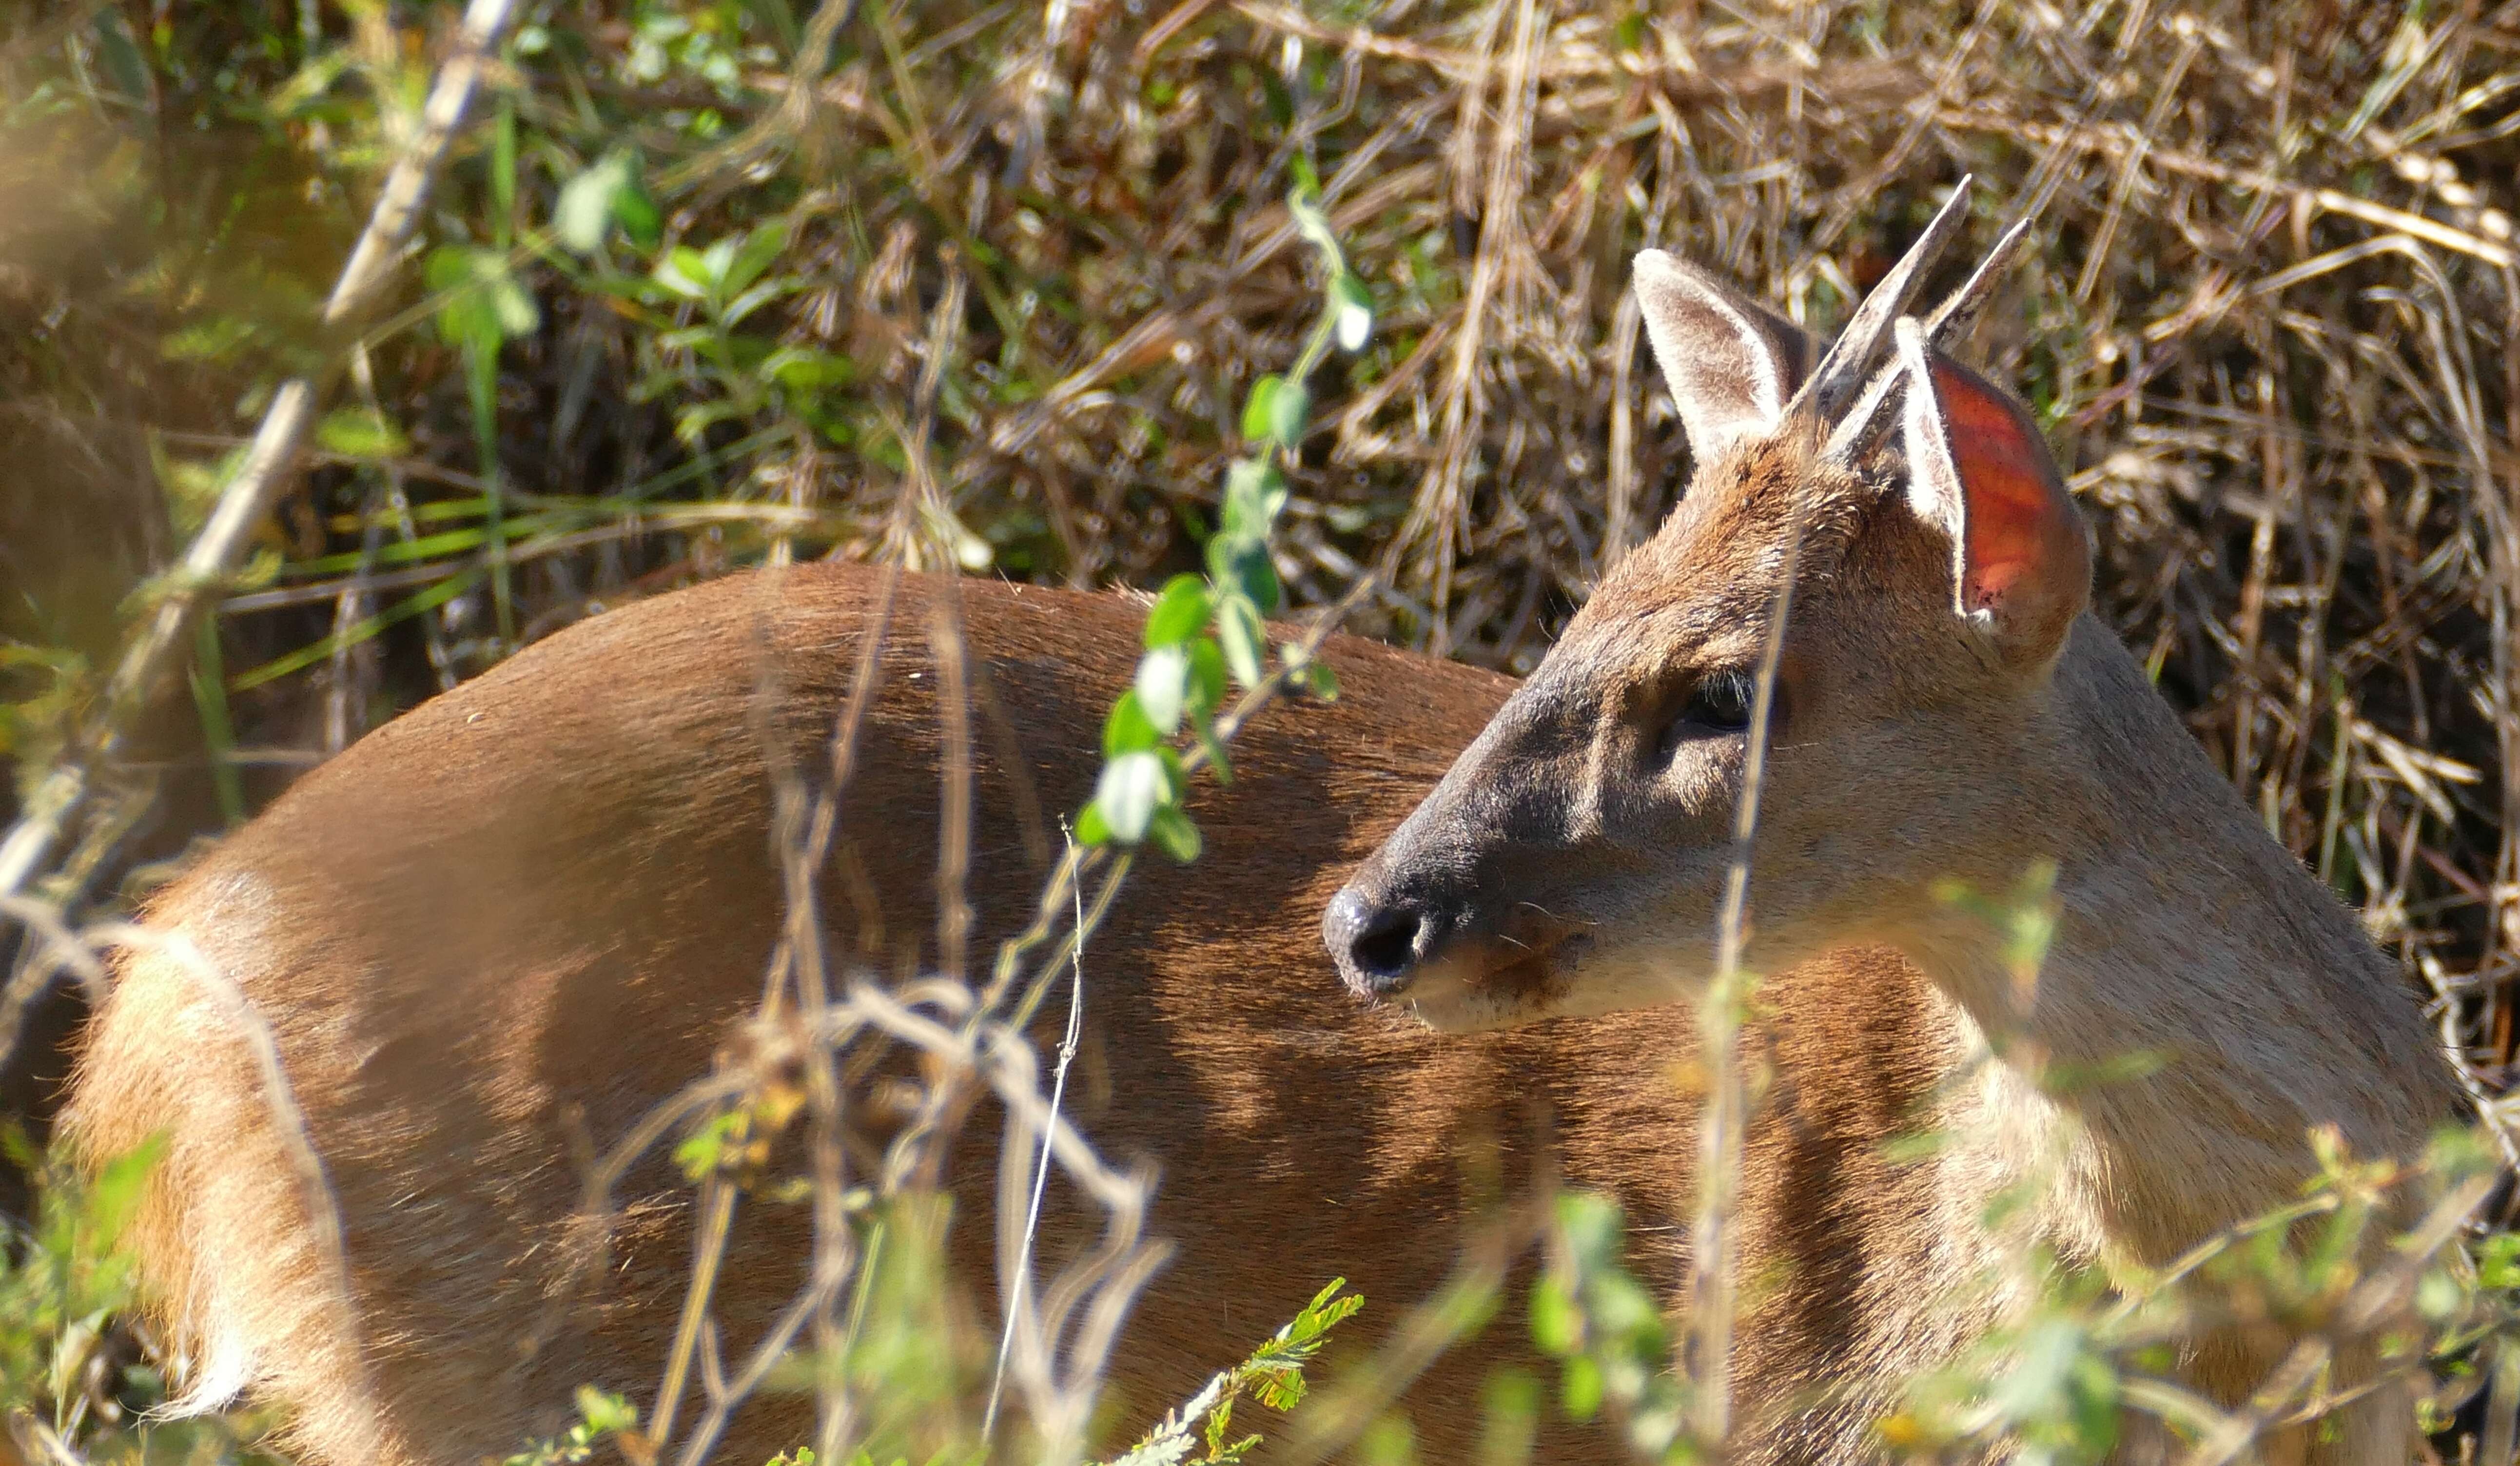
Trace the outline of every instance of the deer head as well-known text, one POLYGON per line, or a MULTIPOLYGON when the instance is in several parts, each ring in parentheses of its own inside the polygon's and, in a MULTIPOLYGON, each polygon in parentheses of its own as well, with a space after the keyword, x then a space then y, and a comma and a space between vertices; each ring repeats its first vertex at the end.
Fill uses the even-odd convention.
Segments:
POLYGON ((1888 940, 1941 907, 1932 889, 1945 876, 2008 884, 2052 807, 2042 781, 2064 764, 2053 673, 2089 592, 2087 535, 2047 448, 2018 401, 1932 347, 1965 321, 2021 236, 2017 227, 1952 299, 1922 322, 1901 315, 1920 275, 1956 224, 1966 184, 1823 356, 1800 331, 1695 268, 1649 249, 1634 265, 1643 321, 1693 449, 1696 472, 1665 525, 1608 576, 1530 679, 1328 909, 1324 937, 1349 987, 1367 997, 1397 1000, 1437 1029, 1470 1029, 1689 1000, 1711 974, 1768 628, 1790 582, 1753 845, 1748 964, 1771 972, 1850 942, 1888 940))

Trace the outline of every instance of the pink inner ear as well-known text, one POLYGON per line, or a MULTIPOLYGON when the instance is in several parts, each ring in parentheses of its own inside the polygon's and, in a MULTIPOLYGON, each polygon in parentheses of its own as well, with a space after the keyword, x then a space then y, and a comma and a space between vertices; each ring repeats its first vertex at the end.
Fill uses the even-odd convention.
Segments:
POLYGON ((1986 563, 1978 561, 1972 556, 1965 588, 1965 608, 1972 611, 1990 609, 2000 604, 2013 584, 2028 574, 2033 567, 2029 562, 2020 560, 1986 563))
POLYGON ((1970 378, 1938 361, 1933 368, 1935 386, 1965 499, 1964 605, 1971 610, 1992 608, 2017 584, 2044 571, 2056 553, 2061 497, 2044 444, 2016 409, 1970 378))

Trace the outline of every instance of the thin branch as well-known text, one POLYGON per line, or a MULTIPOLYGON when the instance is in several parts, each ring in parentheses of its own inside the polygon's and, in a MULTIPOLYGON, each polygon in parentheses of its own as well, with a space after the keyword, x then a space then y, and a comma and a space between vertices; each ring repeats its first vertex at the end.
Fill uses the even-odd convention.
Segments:
MULTIPOLYGON (((1009 1353, 1014 1338, 1016 1312, 1023 1304, 1051 1164, 1048 1133, 1036 1164, 1020 1239, 1008 1272, 1011 1276, 1008 1311, 980 1434, 984 1444, 992 1440, 1001 1401, 1009 1353)), ((1073 916, 1080 939, 1070 945, 1072 977, 1071 1005, 1055 1071, 1051 1109, 1054 1118, 1060 1112, 1068 1075, 1081 1039, 1083 968, 1082 955, 1085 917, 1081 890, 1072 890, 1073 916)), ((1068 833, 1069 849, 1075 848, 1072 833, 1068 833)))
POLYGON ((1747 893, 1773 721, 1776 688, 1809 510, 1798 479, 1761 656, 1726 882, 1718 918, 1716 969, 1698 1012, 1707 1085, 1698 1127, 1698 1204, 1691 1229, 1687 1358, 1689 1378, 1695 1392, 1693 1433, 1700 1445, 1719 1458, 1730 1430, 1732 1330, 1737 1290, 1732 1261, 1732 1225, 1746 1128, 1746 1095, 1737 1053, 1741 1011, 1746 1001, 1741 961, 1746 930, 1747 893))

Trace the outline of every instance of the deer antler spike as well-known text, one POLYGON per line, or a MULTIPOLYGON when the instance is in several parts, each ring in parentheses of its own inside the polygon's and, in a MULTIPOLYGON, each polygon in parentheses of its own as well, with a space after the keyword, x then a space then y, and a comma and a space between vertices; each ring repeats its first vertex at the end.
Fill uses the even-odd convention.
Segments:
POLYGON ((1935 345, 1945 345, 1968 329, 1985 302, 1995 279, 2010 267, 2028 232, 2031 220, 2025 216, 2008 227, 1985 257, 1974 268, 1966 280, 1926 317, 1923 324, 1927 338, 1935 345))
MULTIPOLYGON (((1966 332, 1982 308, 1996 279, 2013 264, 2032 222, 2027 216, 2011 224, 1958 289, 1937 306, 1922 322, 1922 337, 1936 347, 1948 347, 1966 332)), ((1904 363, 1893 359, 1874 372, 1852 407, 1832 429, 1823 453, 1831 459, 1845 464, 1855 461, 1877 433, 1888 399, 1906 378, 1904 363)))
POLYGON ((1957 231, 1965 206, 1973 179, 1964 175, 1918 239, 1863 301, 1787 410, 1809 406, 1823 423, 1833 422, 1846 402, 1854 396, 1890 336, 1894 320, 1902 315, 1921 279, 1957 231))

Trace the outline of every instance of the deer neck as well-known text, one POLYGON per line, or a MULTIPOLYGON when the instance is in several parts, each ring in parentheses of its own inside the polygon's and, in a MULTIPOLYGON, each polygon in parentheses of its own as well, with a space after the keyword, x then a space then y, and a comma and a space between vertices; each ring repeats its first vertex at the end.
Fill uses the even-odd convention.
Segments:
POLYGON ((1948 906, 1923 918, 1901 944, 1984 1034, 1995 1059, 2025 1083, 1984 1089, 2012 1097, 2001 1120, 2032 1130, 2061 1116, 2073 1132, 2065 1164, 2101 1232, 2157 1261, 2218 1227, 2292 1197, 2316 1166, 2307 1138, 2314 1126, 2335 1125, 2356 1155, 2405 1155, 2452 1111, 2447 1070, 2399 977, 2345 909, 2261 827, 2107 631, 2084 616, 2056 671, 2045 730, 2058 773, 2040 786, 2048 810, 2024 824, 2045 848, 2016 851, 2015 872, 2041 857, 2056 862, 2054 933, 2035 973, 2025 972, 1985 918, 1948 906))

